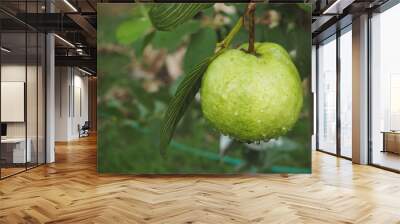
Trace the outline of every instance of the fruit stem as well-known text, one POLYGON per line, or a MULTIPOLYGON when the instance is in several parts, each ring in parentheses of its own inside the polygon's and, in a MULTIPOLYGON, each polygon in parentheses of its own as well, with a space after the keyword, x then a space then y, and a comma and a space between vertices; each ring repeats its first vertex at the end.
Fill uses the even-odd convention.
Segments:
POLYGON ((241 16, 234 26, 230 31, 226 37, 221 41, 223 42, 218 43, 217 46, 218 49, 221 50, 225 48, 229 47, 232 41, 235 36, 239 31, 243 25, 244 23, 244 18, 242 17, 241 16))
POLYGON ((248 19, 249 38, 248 42, 249 40, 248 52, 252 54, 255 54, 255 49, 254 45, 255 39, 255 17, 254 12, 255 14, 256 3, 252 2, 250 2, 247 7, 246 14, 246 15, 248 19))

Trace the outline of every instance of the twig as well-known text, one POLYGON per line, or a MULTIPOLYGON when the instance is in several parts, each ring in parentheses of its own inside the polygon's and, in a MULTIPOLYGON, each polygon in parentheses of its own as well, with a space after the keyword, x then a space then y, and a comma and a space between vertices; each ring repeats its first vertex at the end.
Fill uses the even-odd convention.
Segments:
POLYGON ((255 54, 255 49, 254 45, 255 39, 255 18, 254 14, 256 7, 256 3, 254 2, 250 2, 247 7, 246 14, 248 21, 249 40, 248 52, 252 54, 255 54))
POLYGON ((239 19, 231 30, 225 38, 219 43, 217 43, 217 51, 221 49, 228 48, 231 43, 233 39, 239 31, 243 25, 244 24, 244 20, 243 17, 240 17, 239 19))

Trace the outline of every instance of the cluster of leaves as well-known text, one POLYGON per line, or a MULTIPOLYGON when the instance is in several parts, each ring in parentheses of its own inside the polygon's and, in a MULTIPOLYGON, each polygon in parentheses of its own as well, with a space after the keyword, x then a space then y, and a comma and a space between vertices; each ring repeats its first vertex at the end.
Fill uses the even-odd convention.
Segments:
MULTIPOLYGON (((228 4, 227 6, 235 9, 233 13, 219 12, 228 22, 217 25, 212 22, 216 16, 216 11, 211 6, 193 7, 196 11, 180 21, 170 22, 171 27, 161 23, 166 20, 151 20, 151 14, 160 15, 151 4, 133 4, 129 7, 116 5, 99 7, 98 25, 99 115, 99 170, 105 172, 167 173, 182 172, 190 173, 221 172, 234 172, 238 170, 260 172, 273 172, 278 167, 286 167, 304 169, 310 169, 309 137, 310 129, 310 96, 306 95, 302 118, 291 132, 277 144, 266 145, 267 150, 255 151, 239 143, 234 143, 223 157, 218 156, 219 134, 213 131, 201 116, 201 110, 198 103, 190 104, 199 86, 199 82, 192 82, 199 79, 207 64, 207 59, 214 54, 216 44, 222 41, 245 10, 247 4, 228 4), (185 97, 175 102, 184 107, 172 112, 177 114, 168 127, 168 134, 172 133, 181 117, 181 122, 177 128, 175 137, 170 146, 171 150, 166 158, 159 156, 158 149, 160 136, 159 130, 166 110, 172 99, 183 91, 185 97), (141 75, 138 67, 148 68, 156 67, 148 59, 149 52, 165 52, 166 56, 177 54, 182 48, 185 50, 181 66, 183 74, 176 80, 170 77, 164 58, 160 69, 150 75, 141 75), (156 91, 148 91, 143 84, 149 81, 162 83, 156 91)), ((310 15, 304 5, 270 5, 258 4, 256 12, 256 41, 276 41, 290 52, 305 82, 310 74, 310 15), (276 12, 280 18, 276 18, 266 12, 276 12), (273 26, 274 18, 280 25, 273 26)), ((232 42, 233 47, 247 41, 247 30, 241 29, 232 42)), ((164 138, 168 143, 170 135, 164 138)), ((162 4, 164 8, 172 4, 162 4)))

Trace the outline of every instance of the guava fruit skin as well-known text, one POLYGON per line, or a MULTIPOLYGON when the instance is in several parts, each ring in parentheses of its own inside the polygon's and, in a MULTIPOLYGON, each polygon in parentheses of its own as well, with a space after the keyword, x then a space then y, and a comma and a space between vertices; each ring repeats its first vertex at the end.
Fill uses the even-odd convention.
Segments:
POLYGON ((239 49, 230 49, 223 53, 211 62, 203 77, 200 91, 201 97, 201 105, 204 116, 212 125, 222 133, 230 136, 240 141, 249 142, 272 139, 285 134, 293 127, 299 117, 303 102, 303 91, 299 74, 288 53, 280 45, 273 43, 255 43, 256 55, 247 53, 247 44, 242 45, 239 49))

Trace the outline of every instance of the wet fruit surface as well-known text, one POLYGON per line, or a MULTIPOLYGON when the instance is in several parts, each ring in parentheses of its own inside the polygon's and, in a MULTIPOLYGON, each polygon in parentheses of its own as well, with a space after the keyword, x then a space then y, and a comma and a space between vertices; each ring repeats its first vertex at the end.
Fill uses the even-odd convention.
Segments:
POLYGON ((202 80, 201 92, 201 103, 203 114, 212 125, 221 132, 238 140, 247 142, 271 139, 285 134, 293 127, 299 116, 303 101, 303 94, 300 77, 296 68, 285 49, 275 43, 255 43, 256 54, 250 54, 241 49, 247 49, 247 44, 242 45, 239 49, 231 49, 218 56, 209 66, 202 80))

